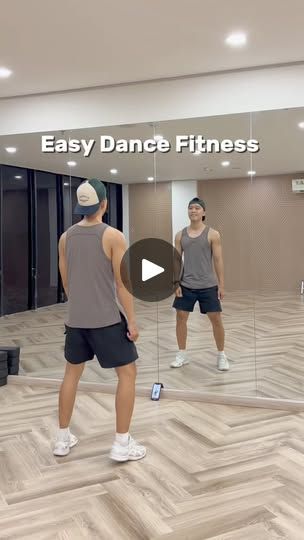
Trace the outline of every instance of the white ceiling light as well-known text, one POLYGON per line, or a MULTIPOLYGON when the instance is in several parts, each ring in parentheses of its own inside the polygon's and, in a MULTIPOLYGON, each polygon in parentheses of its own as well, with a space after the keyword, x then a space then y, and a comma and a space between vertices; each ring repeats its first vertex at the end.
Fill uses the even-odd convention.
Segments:
POLYGON ((5 67, 0 67, 0 78, 7 78, 11 76, 12 72, 11 70, 5 67))
POLYGON ((300 129, 304 129, 304 121, 301 122, 300 123, 299 121, 298 126, 300 129))
POLYGON ((227 37, 225 41, 226 44, 232 47, 241 47, 245 45, 247 41, 247 37, 245 33, 241 32, 237 32, 229 35, 227 37))
POLYGON ((64 186, 69 186, 69 183, 68 182, 64 182, 64 186))
POLYGON ((147 181, 152 182, 154 181, 154 177, 149 177, 148 176, 147 181))
POLYGON ((15 175, 14 178, 17 179, 22 179, 22 176, 20 175, 15 175))
POLYGON ((110 172, 112 174, 117 174, 118 170, 116 169, 111 169, 110 172))
POLYGON ((228 167, 230 165, 230 161, 222 161, 221 165, 224 167, 228 167))
POLYGON ((163 136, 161 135, 156 135, 155 134, 154 139, 156 142, 162 140, 163 138, 163 136))
POLYGON ((12 154, 16 152, 17 150, 17 148, 15 147, 6 147, 5 149, 7 152, 12 154))
POLYGON ((252 170, 250 170, 246 173, 250 176, 252 176, 256 175, 256 171, 252 170))
POLYGON ((74 167, 78 164, 74 161, 68 161, 67 164, 69 167, 74 167))

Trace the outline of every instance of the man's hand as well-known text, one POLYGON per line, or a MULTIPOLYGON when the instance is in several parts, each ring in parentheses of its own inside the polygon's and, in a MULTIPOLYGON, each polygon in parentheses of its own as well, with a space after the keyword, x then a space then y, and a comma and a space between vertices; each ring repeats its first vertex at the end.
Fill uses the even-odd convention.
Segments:
POLYGON ((179 298, 183 296, 182 293, 182 289, 180 285, 175 291, 175 294, 177 298, 179 298))
POLYGON ((128 322, 128 331, 127 336, 129 340, 134 342, 138 340, 139 334, 135 320, 130 322, 128 322))
POLYGON ((223 300, 225 295, 224 288, 225 287, 219 286, 218 291, 218 298, 219 300, 223 300))

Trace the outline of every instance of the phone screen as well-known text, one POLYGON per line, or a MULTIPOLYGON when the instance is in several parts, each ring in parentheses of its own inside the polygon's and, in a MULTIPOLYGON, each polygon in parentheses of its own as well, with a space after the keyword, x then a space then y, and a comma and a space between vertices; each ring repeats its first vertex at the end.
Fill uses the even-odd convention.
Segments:
POLYGON ((161 388, 162 387, 161 383, 154 383, 152 388, 151 399, 154 400, 159 400, 160 396, 161 388))

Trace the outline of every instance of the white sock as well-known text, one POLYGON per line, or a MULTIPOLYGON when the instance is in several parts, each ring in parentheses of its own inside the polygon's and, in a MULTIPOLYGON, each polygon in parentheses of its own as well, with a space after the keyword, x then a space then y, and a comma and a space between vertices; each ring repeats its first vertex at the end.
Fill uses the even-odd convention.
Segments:
POLYGON ((224 356, 225 354, 224 350, 222 351, 218 351, 218 355, 220 356, 224 356))
POLYGON ((183 357, 187 356, 186 355, 186 351, 184 348, 183 350, 179 349, 178 354, 183 357))
POLYGON ((128 432, 126 433, 116 433, 115 442, 123 446, 127 446, 129 441, 129 434, 128 432))
POLYGON ((58 439, 62 441, 66 441, 68 440, 70 436, 70 432, 69 427, 67 428, 59 428, 58 433, 58 439))

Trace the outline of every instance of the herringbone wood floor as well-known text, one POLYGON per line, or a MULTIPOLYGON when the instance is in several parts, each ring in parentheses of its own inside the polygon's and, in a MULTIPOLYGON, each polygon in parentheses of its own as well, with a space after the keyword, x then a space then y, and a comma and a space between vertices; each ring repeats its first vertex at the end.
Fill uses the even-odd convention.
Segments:
MULTIPOLYGON (((296 294, 275 292, 271 294, 227 293, 223 306, 223 317, 226 333, 226 351, 230 359, 231 369, 229 373, 219 373, 216 369, 216 353, 211 328, 208 320, 196 311, 189 318, 188 353, 191 361, 189 365, 177 370, 170 369, 169 365, 176 353, 175 323, 175 311, 171 308, 172 298, 162 302, 158 305, 136 301, 136 306, 140 335, 138 343, 139 359, 138 384, 149 386, 159 379, 167 388, 190 389, 199 389, 211 392, 251 396, 256 395, 282 398, 303 399, 304 392, 304 309, 303 296, 296 294), (157 337, 157 318, 158 320, 158 340, 157 337), (158 361, 160 374, 158 376, 158 361)), ((21 313, 2 318, 0 324, 0 344, 20 344, 22 369, 27 374, 39 377, 61 378, 64 369, 63 348, 64 339, 63 324, 66 308, 64 304, 60 304, 32 312, 21 313)), ((116 379, 112 370, 102 370, 95 359, 87 365, 83 378, 89 381, 112 382, 116 379)))
POLYGON ((65 459, 52 456, 52 441, 56 428, 57 393, 55 389, 11 384, 0 389, 0 540, 78 540, 82 539, 145 540, 273 540, 278 539, 303 540, 304 514, 303 508, 304 486, 303 474, 304 458, 304 413, 295 414, 288 412, 166 400, 155 402, 142 398, 137 399, 132 431, 134 436, 148 447, 147 457, 139 463, 115 464, 108 459, 108 452, 112 441, 114 421, 114 396, 97 393, 79 392, 71 427, 81 441, 65 459))

